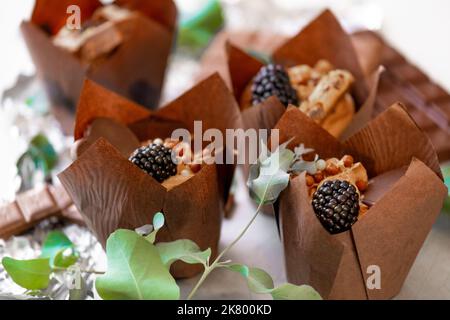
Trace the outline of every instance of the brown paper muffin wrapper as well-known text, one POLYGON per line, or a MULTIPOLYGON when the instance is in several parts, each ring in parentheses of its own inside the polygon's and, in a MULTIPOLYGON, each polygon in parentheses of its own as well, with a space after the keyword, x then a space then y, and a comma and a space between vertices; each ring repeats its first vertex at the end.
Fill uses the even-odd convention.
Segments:
POLYGON ((278 205, 288 279, 294 283, 312 285, 325 299, 385 299, 394 297, 400 290, 409 271, 426 237, 439 213, 447 193, 440 170, 438 159, 429 139, 417 126, 400 104, 392 106, 351 137, 341 143, 296 108, 290 107, 282 117, 276 127, 280 129, 281 142, 292 138, 291 147, 303 142, 306 147, 313 148, 321 158, 340 157, 346 154, 354 155, 355 161, 361 161, 374 181, 365 194, 365 199, 375 204, 353 225, 351 230, 335 235, 329 234, 320 223, 312 208, 304 174, 292 178, 288 187, 280 196, 278 205), (381 278, 381 289, 372 289, 366 285, 370 280, 372 266, 379 267, 381 278))
POLYGON ((95 60, 88 64, 69 52, 53 44, 52 38, 66 22, 69 16, 66 12, 68 5, 78 5, 81 10, 82 21, 88 20, 96 9, 102 5, 96 0, 36 0, 31 20, 22 22, 21 29, 35 65, 38 74, 46 86, 48 94, 55 106, 64 106, 69 108, 55 108, 55 114, 61 118, 68 118, 75 110, 85 77, 89 78, 118 93, 135 101, 148 108, 156 108, 158 103, 163 82, 168 57, 170 53, 174 37, 176 18, 176 8, 172 0, 162 1, 124 0, 116 1, 118 5, 140 13, 115 24, 118 31, 123 35, 117 48, 104 57, 95 60))
MULTIPOLYGON (((373 103, 367 103, 371 87, 375 85, 364 73, 350 36, 345 32, 331 11, 326 10, 295 36, 286 40, 283 44, 273 51, 272 56, 273 61, 286 67, 290 67, 301 64, 313 65, 321 59, 329 60, 335 67, 350 71, 356 79, 352 87, 352 94, 357 108, 357 112, 352 123, 342 136, 347 137, 354 131, 355 123, 362 125, 369 120, 373 109, 373 103), (365 114, 364 119, 361 119, 360 113, 365 114)), ((263 63, 228 41, 226 47, 230 82, 237 101, 239 102, 246 88, 263 65, 263 63)), ((276 108, 263 108, 265 112, 270 114, 264 117, 275 119, 283 111, 281 105, 276 108)), ((246 108, 243 113, 244 122, 253 123, 254 121, 248 119, 253 113, 248 113, 246 108)), ((252 109, 261 105, 248 108, 252 109)))
MULTIPOLYGON (((394 48, 378 33, 366 30, 352 34, 351 38, 365 75, 371 75, 382 64, 386 69, 380 80, 375 109, 375 114, 381 112, 388 106, 397 101, 405 103, 407 110, 419 126, 430 138, 441 162, 445 161, 450 159, 449 129, 450 121, 450 95, 440 86, 436 83, 422 70, 394 48)), ((239 47, 267 53, 271 53, 286 40, 285 36, 268 32, 242 31, 224 31, 219 33, 202 58, 201 78, 214 72, 219 72, 231 89, 226 53, 223 49, 228 40, 239 47)))
MULTIPOLYGON (((379 71, 375 71, 371 76, 366 76, 361 67, 350 37, 342 28, 333 14, 327 10, 320 15, 295 36, 287 40, 272 52, 273 61, 287 67, 302 64, 313 65, 321 59, 328 59, 335 67, 348 70, 355 76, 355 82, 352 87, 352 93, 357 109, 352 121, 342 134, 340 138, 344 139, 369 122, 372 116, 379 76, 379 71)), ((226 49, 230 83, 237 101, 241 101, 242 96, 248 85, 263 65, 263 63, 230 42, 226 42, 226 49)), ((275 98, 271 98, 260 104, 242 110, 244 128, 265 129, 271 130, 287 109, 275 98)), ((265 206, 262 211, 269 214, 274 212, 272 206, 265 206)), ((243 166, 244 177, 248 177, 249 163, 243 166)))
MULTIPOLYGON (((83 88, 77 113, 77 120, 74 135, 78 145, 78 159, 58 176, 90 228, 104 246, 110 233, 119 228, 131 229, 151 223, 154 214, 160 210, 165 214, 166 224, 158 235, 157 241, 170 241, 178 239, 189 239, 197 243, 203 250, 210 247, 216 255, 220 232, 221 218, 234 171, 234 166, 225 164, 203 165, 201 170, 191 178, 173 188, 167 189, 128 160, 129 152, 139 146, 140 141, 145 141, 149 139, 170 137, 173 129, 186 128, 192 133, 195 119, 203 121, 203 130, 210 128, 217 128, 225 135, 225 129, 234 129, 240 124, 239 110, 232 94, 218 75, 213 75, 197 85, 177 99, 154 113, 88 80, 83 88), (106 119, 111 125, 98 125, 106 119)), ((174 276, 180 278, 193 276, 202 270, 201 266, 176 263, 171 270, 174 276)))

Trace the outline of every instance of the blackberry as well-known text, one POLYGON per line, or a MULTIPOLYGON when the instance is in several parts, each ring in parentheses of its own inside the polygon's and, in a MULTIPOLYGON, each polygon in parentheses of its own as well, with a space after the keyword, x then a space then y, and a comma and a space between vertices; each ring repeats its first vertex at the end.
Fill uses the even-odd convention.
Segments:
POLYGON ((352 225, 356 222, 359 212, 359 195, 357 192, 356 188, 347 181, 339 180, 328 180, 322 184, 318 190, 313 194, 312 205, 315 213, 324 227, 332 234, 336 234, 350 229, 352 225))
POLYGON ((262 67, 253 80, 252 91, 252 104, 254 105, 262 102, 271 96, 275 96, 279 99, 281 103, 287 107, 290 104, 299 105, 297 94, 295 89, 291 86, 288 74, 281 65, 269 64, 262 67))
POLYGON ((129 160, 134 164, 154 178, 159 182, 162 182, 171 176, 174 176, 177 172, 177 166, 172 160, 171 154, 172 150, 163 146, 164 145, 152 143, 147 146, 139 147, 141 148, 136 149, 130 157, 129 160))

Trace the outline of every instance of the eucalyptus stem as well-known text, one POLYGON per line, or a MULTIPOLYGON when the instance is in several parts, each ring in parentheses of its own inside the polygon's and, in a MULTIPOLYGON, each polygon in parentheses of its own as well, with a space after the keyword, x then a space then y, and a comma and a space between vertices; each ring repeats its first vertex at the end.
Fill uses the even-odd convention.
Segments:
MULTIPOLYGON (((101 275, 105 274, 106 273, 102 271, 92 270, 88 270, 80 269, 80 273, 89 273, 101 275)), ((69 268, 57 267, 55 266, 52 268, 52 272, 58 272, 67 271, 68 269, 69 268)))
POLYGON ((214 265, 216 261, 214 261, 214 263, 210 266, 205 266, 204 272, 203 272, 201 277, 192 290, 189 294, 187 298, 189 300, 191 300, 193 296, 194 296, 198 289, 206 279, 210 272, 211 272, 214 265))
MULTIPOLYGON (((192 298, 211 272, 216 268, 219 263, 221 258, 240 240, 252 224, 258 215, 263 203, 263 199, 259 204, 254 214, 251 219, 237 237, 219 254, 211 265, 205 267, 204 271, 201 277, 186 299, 191 300, 192 298)), ((267 187, 263 198, 265 198, 265 194, 267 191, 267 187)))
POLYGON ((219 254, 211 265, 206 265, 203 273, 201 277, 186 299, 191 300, 192 298, 211 272, 217 267, 220 266, 220 259, 239 241, 250 227, 258 215, 261 208, 264 202, 270 185, 273 178, 273 174, 267 183, 262 196, 256 209, 255 212, 250 220, 244 228, 236 238, 219 254))
POLYGON ((105 274, 107 272, 102 271, 92 270, 80 270, 81 273, 90 273, 94 274, 101 275, 105 274))

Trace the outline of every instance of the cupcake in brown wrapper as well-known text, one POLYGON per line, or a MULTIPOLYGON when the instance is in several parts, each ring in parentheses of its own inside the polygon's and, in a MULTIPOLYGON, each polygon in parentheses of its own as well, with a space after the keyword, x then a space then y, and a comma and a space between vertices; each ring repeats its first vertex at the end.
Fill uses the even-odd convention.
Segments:
MULTIPOLYGON (((288 104, 295 104, 312 117, 336 137, 345 138, 369 121, 372 115, 373 105, 370 94, 378 83, 365 75, 360 65, 359 58, 353 46, 351 38, 343 29, 332 13, 326 10, 295 36, 287 40, 280 46, 272 52, 272 59, 274 64, 283 68, 288 75, 291 86, 297 93, 297 103, 285 103, 286 108, 288 104), (318 109, 325 109, 320 111, 324 114, 319 114, 318 109)), ((258 76, 258 72, 263 72, 264 64, 241 49, 228 42, 226 46, 228 59, 229 76, 236 99, 239 103, 243 114, 244 126, 255 124, 251 119, 256 111, 249 111, 256 108, 267 114, 263 118, 272 119, 272 123, 261 123, 259 128, 269 125, 268 129, 272 129, 284 111, 282 104, 269 108, 264 106, 268 100, 261 102, 254 98, 256 89, 254 83, 258 76)), ((285 91, 288 89, 280 89, 281 85, 277 85, 275 89, 268 91, 275 92, 285 91)))
MULTIPOLYGON (((341 143, 297 108, 289 107, 276 126, 280 131, 280 142, 291 140, 291 147, 301 143, 317 152, 321 159, 337 158, 350 164, 349 154, 354 162, 363 164, 370 180, 367 185, 360 184, 358 188, 364 205, 368 207, 349 230, 333 235, 322 225, 313 208, 310 188, 312 184, 306 173, 291 178, 288 188, 281 193, 278 205, 288 278, 292 283, 312 285, 325 299, 385 299, 394 297, 400 290, 415 259, 442 206, 447 191, 443 183, 437 156, 427 136, 420 130, 401 105, 395 104, 348 139, 341 143), (381 287, 373 283, 374 272, 379 272, 381 287)), ((337 176, 351 182, 358 176, 366 180, 363 172, 346 177, 342 174, 337 176)))
POLYGON ((133 100, 149 109, 157 107, 164 78, 167 61, 173 42, 176 19, 176 8, 172 0, 164 1, 120 0, 108 5, 102 5, 98 0, 80 0, 68 1, 36 0, 31 20, 22 22, 21 29, 39 75, 48 89, 48 93, 55 107, 63 106, 67 108, 55 108, 55 112, 60 118, 69 117, 75 110, 85 76, 118 93, 133 100), (67 12, 68 7, 74 5, 79 6, 81 15, 81 29, 70 30, 66 25, 70 16, 67 12))
MULTIPOLYGON (((213 256, 217 253, 222 215, 234 171, 234 165, 198 163, 188 164, 178 163, 176 174, 164 177, 162 184, 132 161, 133 151, 139 148, 153 143, 160 144, 175 151, 177 142, 166 138, 170 138, 173 130, 183 128, 194 133, 194 120, 203 120, 203 130, 210 128, 217 128, 225 135, 225 130, 239 127, 239 111, 233 96, 224 83, 217 75, 213 75, 171 103, 155 112, 150 111, 90 81, 85 82, 77 112, 77 121, 74 135, 77 142, 74 149, 74 154, 77 158, 72 165, 58 176, 90 228, 104 246, 110 233, 119 228, 133 229, 151 223, 154 214, 160 210, 165 214, 166 224, 158 234, 157 241, 171 241, 179 239, 189 239, 197 243, 203 250, 211 247, 213 256)), ((201 266, 176 262, 170 270, 176 278, 190 277, 203 270, 201 266)))
MULTIPOLYGON (((282 66, 288 75, 290 84, 297 94, 297 101, 296 106, 312 117, 316 116, 315 121, 320 124, 335 136, 344 139, 366 124, 372 116, 379 76, 379 69, 369 77, 364 74, 360 66, 358 57, 355 51, 350 37, 343 29, 332 13, 327 10, 320 15, 295 36, 286 40, 271 53, 274 65, 282 66), (327 108, 325 112, 315 112, 322 107, 324 101, 327 108)), ((237 101, 240 103, 244 128, 264 129, 271 130, 286 110, 287 104, 283 105, 277 97, 273 96, 259 103, 253 104, 252 98, 255 91, 254 83, 266 66, 262 62, 231 43, 227 41, 226 46, 230 82, 237 101)), ((273 212, 272 206, 265 206, 262 211, 269 214, 273 212)), ((244 168, 244 175, 248 176, 248 163, 244 168)), ((280 85, 274 90, 278 93, 280 85)), ((302 122, 296 125, 303 126, 302 122)))

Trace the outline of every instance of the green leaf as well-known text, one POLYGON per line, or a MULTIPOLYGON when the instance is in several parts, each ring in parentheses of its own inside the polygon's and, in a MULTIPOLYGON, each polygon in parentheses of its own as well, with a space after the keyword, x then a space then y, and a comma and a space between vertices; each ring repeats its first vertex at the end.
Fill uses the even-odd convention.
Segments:
POLYGON ((16 283, 20 286, 29 290, 39 290, 44 289, 48 287, 49 281, 49 277, 52 271, 50 267, 48 258, 43 258, 28 260, 18 260, 7 257, 3 257, 2 262, 3 266, 9 275, 13 280, 16 283))
POLYGON ((153 244, 155 241, 157 233, 164 225, 165 221, 164 216, 161 212, 159 212, 155 214, 153 218, 153 227, 154 229, 150 234, 145 237, 147 241, 148 241, 153 244))
POLYGON ((47 168, 50 170, 54 168, 58 161, 58 155, 53 146, 48 139, 44 134, 39 134, 35 136, 34 136, 32 140, 30 142, 30 147, 33 147, 40 151, 39 152, 40 156, 43 158, 47 165, 47 168))
POLYGON ((295 158, 295 153, 292 151, 286 148, 287 143, 283 143, 276 151, 269 155, 268 150, 263 150, 257 164, 251 166, 247 184, 249 188, 251 197, 259 204, 273 204, 277 199, 280 193, 288 186, 289 180, 289 174, 287 173, 295 158))
POLYGON ((194 11, 194 15, 185 14, 181 16, 177 40, 180 47, 187 47, 195 51, 197 51, 205 47, 210 41, 216 32, 223 26, 224 22, 223 10, 219 0, 209 0, 206 4, 194 11))
POLYGON ((34 186, 33 178, 38 172, 42 173, 44 177, 48 177, 51 173, 58 161, 58 155, 50 142, 44 134, 38 134, 31 140, 27 149, 19 158, 16 164, 19 174, 22 179, 22 184, 25 186, 34 186))
POLYGON ((159 212, 155 214, 153 218, 153 225, 155 230, 158 230, 163 227, 163 226, 165 222, 164 215, 160 212, 159 212))
POLYGON ((442 171, 444 179, 444 182, 448 189, 448 194, 450 197, 450 166, 444 166, 446 167, 442 167, 442 171))
POLYGON ((148 299, 179 299, 180 291, 175 281, 163 263, 155 246, 145 239, 133 231, 119 229, 110 235, 107 241, 106 250, 108 264, 108 268, 106 274, 97 278, 95 284, 97 291, 102 298, 107 300, 116 299, 137 299, 141 300, 148 299))
POLYGON ((305 148, 304 144, 303 143, 294 148, 295 157, 298 159, 303 157, 303 156, 311 153, 314 152, 314 149, 310 148, 305 148))
POLYGON ((230 270, 239 273, 246 278, 249 289, 254 293, 261 294, 270 293, 274 286, 273 280, 269 274, 260 268, 248 267, 245 265, 238 264, 234 264, 226 267, 230 270))
POLYGON ((444 212, 445 212, 450 214, 450 166, 443 166, 442 169, 443 176, 444 178, 444 182, 447 187, 448 191, 448 196, 446 199, 444 203, 444 208, 443 206, 444 212))
MULTIPOLYGON (((250 191, 250 195, 254 201, 255 201, 259 204, 273 204, 277 199, 280 193, 288 186, 289 180, 289 174, 281 170, 279 170, 269 175, 258 172, 256 178, 252 179, 254 176, 251 174, 249 178, 248 186, 250 191)), ((254 172, 255 168, 251 168, 250 172, 254 172)))
POLYGON ((255 50, 253 49, 247 49, 246 52, 250 55, 258 60, 264 64, 268 64, 273 62, 272 57, 268 54, 264 52, 255 50))
POLYGON ((247 278, 249 274, 249 269, 246 265, 236 264, 232 264, 234 265, 225 266, 230 270, 239 273, 244 277, 247 278))
POLYGON ((322 298, 316 290, 310 286, 306 285, 301 285, 299 286, 288 283, 286 283, 272 290, 271 294, 274 300, 321 300, 322 298))
POLYGON ((261 269, 257 268, 249 268, 249 274, 247 280, 249 288, 252 292, 259 293, 268 293, 274 288, 274 284, 272 279, 270 275, 268 273, 261 269))
POLYGON ((280 170, 286 172, 288 171, 291 165, 295 158, 295 153, 288 149, 287 150, 284 145, 278 148, 275 152, 271 154, 265 159, 260 162, 260 174, 265 175, 271 175, 276 173, 280 170))
POLYGON ((227 266, 230 271, 238 272, 246 278, 248 286, 251 292, 259 294, 271 294, 274 300, 316 300, 321 299, 320 295, 311 287, 307 285, 298 286, 287 283, 276 288, 274 288, 274 284, 270 275, 265 271, 259 268, 248 267, 240 264, 235 264, 227 266))
POLYGON ((159 243, 155 245, 163 262, 167 268, 170 268, 171 264, 177 260, 180 260, 189 264, 202 264, 206 266, 209 262, 209 260, 211 253, 211 249, 209 248, 203 251, 199 248, 197 244, 190 240, 185 239, 181 240, 177 240, 172 242, 159 243))
POLYGON ((137 233, 142 236, 148 236, 154 229, 152 224, 147 224, 140 227, 134 229, 136 233, 137 233))
POLYGON ((66 268, 76 262, 78 258, 78 253, 74 250, 74 245, 67 236, 63 233, 59 231, 51 231, 47 236, 43 244, 41 253, 40 258, 50 258, 50 265, 53 267, 57 267, 66 268))
POLYGON ((73 248, 63 248, 57 252, 53 259, 52 265, 56 266, 54 267, 67 268, 74 264, 78 261, 79 255, 73 248))

